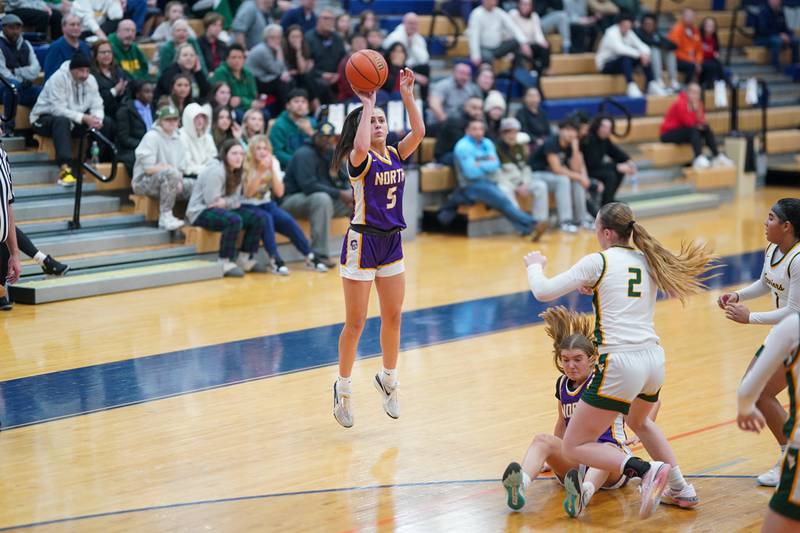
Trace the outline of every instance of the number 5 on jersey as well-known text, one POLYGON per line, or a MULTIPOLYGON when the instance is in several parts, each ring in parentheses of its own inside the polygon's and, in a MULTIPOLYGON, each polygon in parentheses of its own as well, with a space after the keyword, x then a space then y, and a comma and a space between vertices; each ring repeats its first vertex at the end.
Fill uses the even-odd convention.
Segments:
POLYGON ((642 279, 642 272, 640 268, 631 267, 627 271, 632 275, 628 282, 628 297, 635 298, 641 297, 641 293, 639 285, 641 285, 642 279))
POLYGON ((387 198, 388 202, 387 203, 386 209, 391 209, 395 207, 397 198, 396 199, 396 194, 397 186, 392 186, 387 191, 387 198))

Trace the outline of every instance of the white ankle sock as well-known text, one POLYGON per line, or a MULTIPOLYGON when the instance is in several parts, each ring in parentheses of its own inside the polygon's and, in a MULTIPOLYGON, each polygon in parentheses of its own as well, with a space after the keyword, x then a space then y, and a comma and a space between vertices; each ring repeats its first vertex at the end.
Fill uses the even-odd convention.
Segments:
POLYGON ((528 473, 523 471, 522 474, 523 482, 522 484, 523 490, 527 490, 527 489, 531 482, 531 478, 528 474, 528 473))
POLYGON ((679 466, 676 465, 671 467, 668 478, 668 484, 670 489, 677 491, 683 490, 687 485, 686 481, 682 475, 679 466))
POLYGON ((47 256, 47 255, 43 253, 40 251, 38 251, 33 258, 37 264, 42 265, 47 256))
POLYGON ((346 377, 338 376, 337 381, 337 391, 345 393, 351 393, 351 377, 346 377))
POLYGON ((383 384, 390 388, 396 386, 397 382, 397 369, 387 369, 384 367, 382 371, 381 380, 383 384))
POLYGON ((592 482, 584 481, 581 488, 582 488, 584 502, 584 506, 587 505, 595 493, 596 492, 596 488, 592 482))

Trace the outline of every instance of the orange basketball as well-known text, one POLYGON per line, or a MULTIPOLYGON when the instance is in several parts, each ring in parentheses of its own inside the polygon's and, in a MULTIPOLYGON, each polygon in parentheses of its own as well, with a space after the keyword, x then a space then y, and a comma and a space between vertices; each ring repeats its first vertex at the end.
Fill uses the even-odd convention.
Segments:
POLYGON ((379 53, 373 50, 361 50, 353 54, 348 61, 345 70, 346 76, 353 89, 362 92, 371 92, 380 89, 386 81, 388 76, 388 66, 383 56, 379 53))

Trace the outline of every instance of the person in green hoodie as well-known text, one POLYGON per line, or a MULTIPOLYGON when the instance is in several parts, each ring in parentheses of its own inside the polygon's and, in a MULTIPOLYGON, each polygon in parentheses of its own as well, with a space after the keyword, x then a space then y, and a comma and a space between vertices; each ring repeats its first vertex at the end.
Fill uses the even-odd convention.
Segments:
POLYGON ((115 60, 125 72, 129 74, 133 79, 137 79, 150 81, 151 77, 149 73, 149 64, 146 57, 135 42, 136 32, 136 27, 134 22, 129 19, 125 19, 118 24, 116 32, 111 34, 108 39, 112 49, 113 55, 115 60))
POLYGON ((272 144, 275 157, 279 160, 282 169, 286 169, 296 150, 312 137, 317 125, 315 118, 309 114, 308 93, 303 89, 294 89, 288 93, 286 108, 277 118, 269 131, 269 137, 272 144))
MULTIPOLYGON (((223 82, 230 86, 232 95, 230 105, 235 111, 238 121, 241 122, 244 113, 250 109, 264 110, 264 103, 257 96, 257 88, 255 78, 251 72, 244 67, 245 57, 245 48, 236 42, 229 47, 228 54, 225 60, 214 72, 210 80, 212 84, 223 82)), ((266 113, 264 117, 265 125, 270 118, 266 113)))

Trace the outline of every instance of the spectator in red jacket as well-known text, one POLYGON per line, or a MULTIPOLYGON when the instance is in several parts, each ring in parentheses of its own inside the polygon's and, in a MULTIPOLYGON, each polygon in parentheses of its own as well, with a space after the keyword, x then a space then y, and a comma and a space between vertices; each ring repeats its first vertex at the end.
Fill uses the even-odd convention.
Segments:
POLYGON ((696 83, 690 83, 684 92, 680 93, 677 100, 672 104, 665 115, 660 131, 660 142, 680 144, 691 143, 694 153, 693 168, 698 169, 710 168, 713 164, 703 153, 704 143, 712 153, 714 166, 732 166, 733 162, 718 150, 714 133, 706 122, 702 100, 700 86, 696 83))

